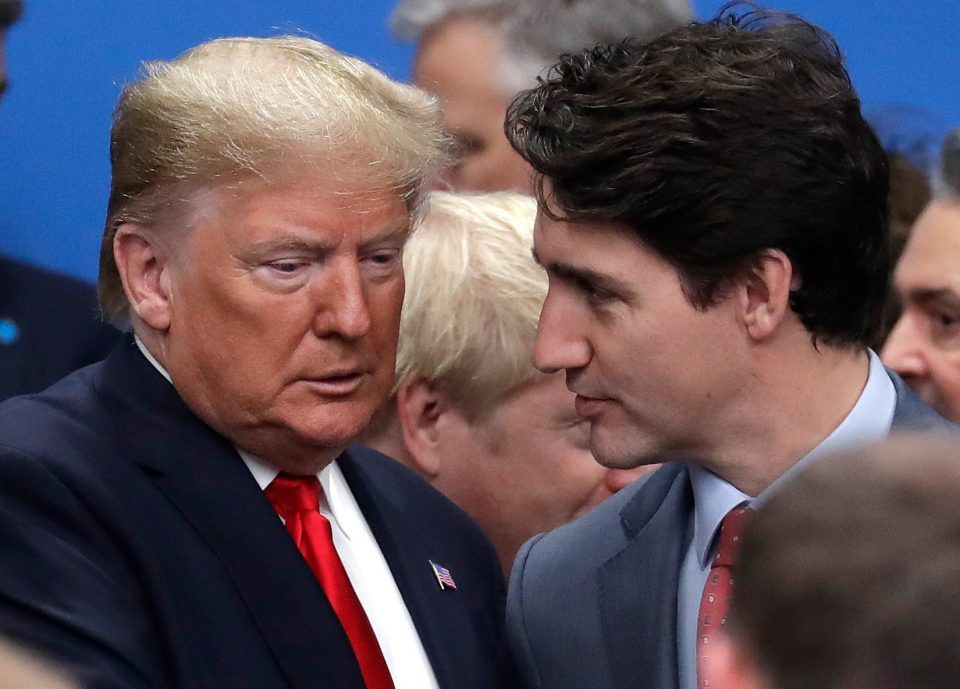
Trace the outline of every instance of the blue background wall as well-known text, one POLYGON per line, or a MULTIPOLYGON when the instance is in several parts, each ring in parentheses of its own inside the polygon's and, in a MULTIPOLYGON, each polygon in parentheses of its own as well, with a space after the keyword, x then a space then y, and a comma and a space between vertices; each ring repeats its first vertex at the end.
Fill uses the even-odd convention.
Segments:
MULTIPOLYGON (((8 35, 8 71, 13 86, 0 104, 0 251, 93 280, 96 274, 96 258, 109 184, 107 147, 110 113, 122 84, 136 76, 141 59, 169 59, 202 40, 225 35, 266 35, 299 30, 371 62, 399 80, 408 78, 412 48, 392 41, 384 25, 393 0, 27 0, 27 15, 8 35)), ((891 0, 780 0, 775 7, 800 13, 833 32, 848 55, 848 65, 868 111, 880 125, 881 135, 889 140, 905 130, 908 139, 924 133, 937 138, 960 120, 960 52, 955 49, 960 21, 960 1, 920 0, 908 3, 891 0)), ((722 0, 693 0, 699 17, 710 16, 723 4, 722 0)))

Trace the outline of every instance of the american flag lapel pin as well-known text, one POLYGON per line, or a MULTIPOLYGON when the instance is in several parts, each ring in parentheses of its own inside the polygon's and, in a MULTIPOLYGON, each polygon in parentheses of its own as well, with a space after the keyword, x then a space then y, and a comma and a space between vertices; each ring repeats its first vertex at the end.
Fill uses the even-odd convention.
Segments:
POLYGON ((445 567, 430 560, 428 561, 441 590, 449 589, 452 590, 456 590, 457 586, 450 571, 445 567))

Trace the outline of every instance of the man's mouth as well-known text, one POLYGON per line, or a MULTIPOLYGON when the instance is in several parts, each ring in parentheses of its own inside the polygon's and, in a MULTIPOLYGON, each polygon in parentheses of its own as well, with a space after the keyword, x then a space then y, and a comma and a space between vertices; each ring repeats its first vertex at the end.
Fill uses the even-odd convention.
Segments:
POLYGON ((594 416, 599 412, 606 400, 602 398, 595 398, 577 394, 575 398, 575 408, 578 415, 582 417, 587 418, 594 416))
POLYGON ((304 382, 317 392, 325 396, 348 396, 356 392, 362 384, 365 373, 360 371, 345 371, 341 372, 333 372, 320 376, 303 379, 304 382))

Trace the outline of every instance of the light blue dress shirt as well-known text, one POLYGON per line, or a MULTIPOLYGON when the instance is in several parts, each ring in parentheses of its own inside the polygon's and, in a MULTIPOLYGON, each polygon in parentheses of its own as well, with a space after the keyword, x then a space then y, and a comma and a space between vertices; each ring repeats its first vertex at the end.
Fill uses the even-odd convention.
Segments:
POLYGON ((869 374, 863 392, 850 412, 831 434, 754 499, 709 471, 693 463, 689 464, 695 508, 694 535, 681 567, 678 597, 678 649, 680 689, 697 689, 696 641, 700 602, 716 547, 716 536, 722 521, 730 510, 744 503, 757 508, 795 474, 820 457, 883 438, 889 433, 896 405, 896 390, 877 355, 870 350, 869 374))

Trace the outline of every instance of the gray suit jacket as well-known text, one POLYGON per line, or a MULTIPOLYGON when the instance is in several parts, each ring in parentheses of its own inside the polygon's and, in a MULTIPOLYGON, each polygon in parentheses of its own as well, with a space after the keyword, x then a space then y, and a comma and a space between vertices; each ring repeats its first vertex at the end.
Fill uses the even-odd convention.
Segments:
MULTIPOLYGON (((677 629, 678 586, 681 564, 693 533, 693 496, 686 463, 673 462, 627 488, 578 521, 530 540, 520 551, 514 563, 508 596, 507 615, 508 634, 526 687, 533 689, 674 689, 678 688, 677 629)), ((895 430, 948 431, 956 428, 923 403, 894 373, 890 374, 898 393, 893 425, 895 430)))

